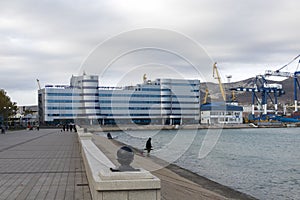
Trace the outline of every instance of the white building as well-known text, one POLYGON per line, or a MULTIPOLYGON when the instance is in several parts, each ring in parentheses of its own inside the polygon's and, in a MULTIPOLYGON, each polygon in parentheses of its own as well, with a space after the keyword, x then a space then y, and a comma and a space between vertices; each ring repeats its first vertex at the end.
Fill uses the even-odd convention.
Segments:
POLYGON ((109 124, 127 124, 131 123, 140 124, 195 124, 199 123, 200 117, 200 80, 170 79, 156 79, 155 81, 145 80, 144 83, 133 86, 124 87, 120 88, 116 87, 98 87, 98 76, 84 74, 83 76, 73 76, 69 86, 54 85, 47 85, 38 92, 39 114, 41 122, 58 124, 59 123, 72 122, 76 119, 82 123, 108 125, 109 124))
POLYGON ((243 107, 235 105, 226 104, 223 102, 216 102, 214 103, 210 103, 201 105, 201 123, 204 124, 239 124, 243 123, 243 107))

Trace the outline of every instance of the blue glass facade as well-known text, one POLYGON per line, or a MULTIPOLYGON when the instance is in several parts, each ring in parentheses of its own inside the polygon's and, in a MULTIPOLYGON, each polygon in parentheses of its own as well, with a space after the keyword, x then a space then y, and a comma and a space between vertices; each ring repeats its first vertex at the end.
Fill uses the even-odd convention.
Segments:
POLYGON ((120 88, 108 87, 98 87, 98 76, 82 75, 84 76, 72 76, 70 86, 47 86, 39 91, 39 109, 42 122, 50 122, 64 120, 84 119, 88 121, 92 124, 96 122, 102 125, 113 124, 124 124, 128 123, 143 124, 165 124, 169 125, 176 124, 195 124, 199 123, 200 107, 200 80, 162 79, 157 79, 153 81, 148 80, 141 84, 134 86, 120 88))

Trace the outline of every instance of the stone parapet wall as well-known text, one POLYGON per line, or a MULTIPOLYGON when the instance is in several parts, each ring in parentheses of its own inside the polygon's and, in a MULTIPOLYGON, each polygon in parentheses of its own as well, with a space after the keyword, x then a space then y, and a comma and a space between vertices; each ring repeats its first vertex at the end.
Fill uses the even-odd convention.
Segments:
POLYGON ((80 128, 78 134, 79 143, 85 167, 90 188, 92 195, 93 200, 137 200, 141 199, 146 200, 160 200, 161 198, 160 190, 161 186, 160 180, 149 172, 140 168, 139 171, 115 172, 111 172, 110 168, 117 168, 94 143, 91 139, 92 134, 88 133, 84 133, 80 128))

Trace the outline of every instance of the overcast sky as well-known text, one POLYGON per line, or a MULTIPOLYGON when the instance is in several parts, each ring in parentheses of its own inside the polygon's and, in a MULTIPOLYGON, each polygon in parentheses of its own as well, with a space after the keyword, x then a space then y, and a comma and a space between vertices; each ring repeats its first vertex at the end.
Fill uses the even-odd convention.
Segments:
MULTIPOLYGON (((236 81, 263 73, 267 69, 277 69, 287 63, 300 53, 300 40, 299 15, 300 1, 294 0, 250 0, 153 0, 149 1, 137 0, 114 0, 100 1, 92 0, 88 1, 82 0, 18 0, 1 0, 0 5, 0 88, 5 89, 10 97, 20 105, 28 105, 37 104, 37 77, 43 88, 45 84, 68 84, 71 76, 82 72, 90 57, 97 48, 107 48, 97 52, 110 52, 110 48, 102 44, 129 31, 147 28, 166 30, 170 31, 170 37, 163 34, 161 39, 158 32, 153 35, 145 33, 141 38, 136 31, 136 40, 144 40, 149 38, 149 45, 153 42, 157 44, 161 41, 163 47, 170 51, 148 50, 129 55, 125 58, 114 60, 111 73, 97 75, 106 80, 100 80, 100 84, 106 85, 114 82, 115 77, 119 83, 120 73, 128 74, 126 83, 135 84, 141 82, 144 71, 150 79, 170 77, 172 73, 166 74, 168 70, 181 74, 185 78, 197 78, 193 71, 187 70, 187 62, 176 54, 169 53, 190 43, 183 40, 184 36, 197 44, 202 50, 191 48, 189 54, 195 56, 206 53, 209 61, 218 61, 218 67, 225 83, 225 75, 232 74, 232 81, 236 81), (133 68, 121 68, 130 64, 133 68)), ((143 45, 141 41, 135 41, 132 33, 128 40, 116 40, 110 43, 116 48, 134 44, 143 45)), ((212 66, 203 66, 200 70, 203 76, 198 79, 212 76, 212 66)), ((296 62, 291 64, 287 70, 295 70, 296 62)), ((87 73, 97 73, 89 70, 87 66, 87 73)))

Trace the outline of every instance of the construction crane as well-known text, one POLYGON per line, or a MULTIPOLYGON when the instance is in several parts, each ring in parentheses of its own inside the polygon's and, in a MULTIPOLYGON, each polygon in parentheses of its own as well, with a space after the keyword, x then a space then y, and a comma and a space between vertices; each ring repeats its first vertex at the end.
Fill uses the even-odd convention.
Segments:
POLYGON ((40 84, 39 79, 36 79, 38 86, 39 90, 41 90, 41 88, 40 84))
POLYGON ((213 66, 213 77, 218 80, 219 85, 222 96, 224 101, 226 102, 226 95, 222 85, 221 77, 220 77, 217 67, 217 62, 215 62, 213 66))

